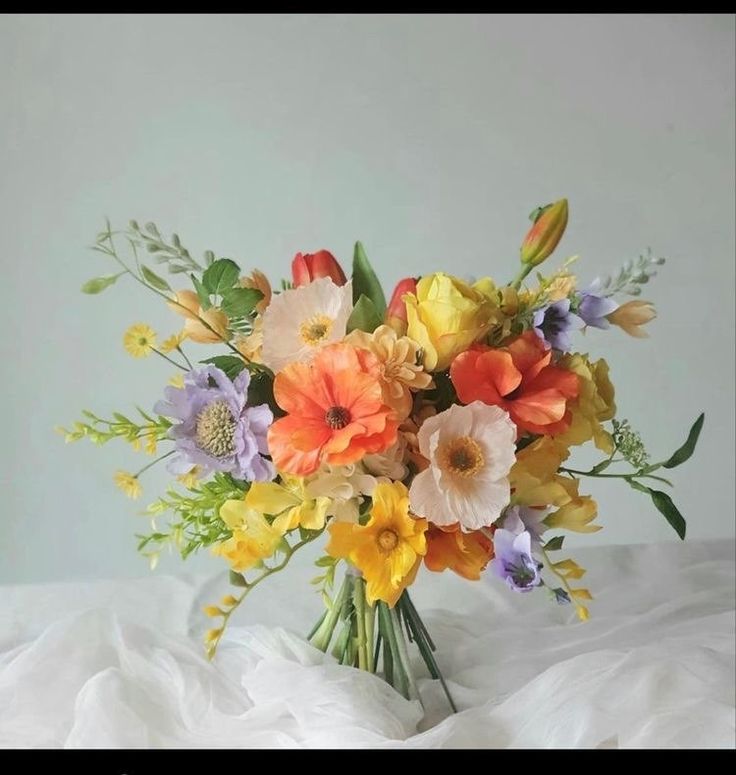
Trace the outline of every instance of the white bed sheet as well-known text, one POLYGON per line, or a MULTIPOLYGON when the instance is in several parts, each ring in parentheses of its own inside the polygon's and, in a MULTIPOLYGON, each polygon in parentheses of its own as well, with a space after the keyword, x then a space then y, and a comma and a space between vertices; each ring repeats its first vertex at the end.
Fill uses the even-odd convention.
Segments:
POLYGON ((473 584, 448 574, 423 574, 413 597, 438 645, 437 657, 461 712, 450 716, 438 683, 428 678, 417 656, 417 669, 424 706, 403 699, 378 678, 337 664, 300 638, 318 612, 318 603, 305 587, 302 573, 283 572, 254 593, 239 613, 213 664, 204 660, 200 635, 210 623, 200 614, 201 605, 218 599, 227 587, 222 577, 154 576, 138 580, 0 587, 0 747, 735 747, 734 714, 734 541, 591 548, 575 552, 576 559, 590 569, 586 582, 595 595, 588 623, 577 623, 570 609, 549 603, 544 595, 515 595, 491 578, 473 584))

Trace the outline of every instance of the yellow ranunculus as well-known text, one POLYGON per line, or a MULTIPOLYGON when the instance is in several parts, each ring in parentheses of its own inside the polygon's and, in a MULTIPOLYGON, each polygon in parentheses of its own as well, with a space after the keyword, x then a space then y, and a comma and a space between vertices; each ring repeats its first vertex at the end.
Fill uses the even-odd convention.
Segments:
POLYGON ((456 355, 466 350, 475 342, 488 332, 499 311, 485 294, 457 278, 439 272, 422 278, 417 284, 416 293, 409 293, 403 297, 406 304, 408 321, 407 335, 424 349, 424 368, 430 372, 446 369, 456 355))
POLYGON ((244 500, 247 506, 261 513, 276 517, 271 525, 281 535, 299 526, 311 530, 319 530, 324 527, 328 509, 331 504, 331 499, 324 497, 311 497, 306 493, 304 478, 282 476, 283 485, 273 482, 253 482, 244 500))
POLYGON ((232 531, 232 537, 212 547, 213 553, 224 557, 235 571, 242 572, 256 565, 262 560, 274 554, 282 538, 281 533, 268 523, 263 514, 247 505, 244 500, 228 500, 222 506, 219 513, 220 517, 232 531))
POLYGON ((599 449, 607 454, 611 454, 615 448, 611 435, 600 424, 611 419, 615 416, 614 388, 609 378, 609 367, 604 358, 592 363, 586 355, 576 353, 563 355, 557 365, 561 368, 571 371, 578 375, 580 388, 578 398, 568 404, 572 417, 569 429, 564 433, 555 437, 558 442, 566 446, 581 445, 592 438, 599 449))

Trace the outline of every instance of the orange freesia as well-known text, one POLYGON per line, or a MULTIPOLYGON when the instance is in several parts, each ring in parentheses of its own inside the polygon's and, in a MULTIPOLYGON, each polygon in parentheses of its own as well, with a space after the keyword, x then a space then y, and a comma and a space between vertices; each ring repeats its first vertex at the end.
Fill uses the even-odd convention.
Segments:
POLYGON ((278 404, 288 414, 271 425, 268 435, 269 450, 279 471, 301 476, 313 473, 324 463, 345 465, 357 462, 365 455, 385 451, 397 440, 398 421, 393 410, 384 403, 379 361, 371 352, 342 343, 321 348, 310 362, 293 362, 278 373, 274 382, 274 395, 278 404))
POLYGON ((206 310, 202 310, 197 294, 190 290, 179 290, 173 300, 168 303, 169 307, 179 314, 186 318, 184 329, 187 338, 198 343, 216 343, 227 339, 228 319, 224 312, 215 307, 206 310))
POLYGON ((457 356, 451 366, 450 375, 460 400, 466 404, 479 400, 490 405, 496 405, 506 410, 518 428, 535 434, 552 435, 564 432, 570 424, 571 417, 567 405, 568 401, 577 397, 579 389, 578 375, 550 364, 552 353, 533 331, 527 331, 503 348, 495 349, 480 345, 457 356))
POLYGON ((638 338, 645 338, 649 336, 641 326, 651 321, 656 317, 656 312, 652 303, 644 300, 633 300, 623 304, 606 317, 613 324, 618 326, 630 336, 638 338))
POLYGON ((459 529, 459 523, 442 528, 431 524, 426 534, 427 542, 427 552, 424 558, 425 565, 430 571, 439 572, 449 569, 469 580, 478 580, 481 573, 494 555, 492 539, 483 531, 479 530, 466 533, 459 529))

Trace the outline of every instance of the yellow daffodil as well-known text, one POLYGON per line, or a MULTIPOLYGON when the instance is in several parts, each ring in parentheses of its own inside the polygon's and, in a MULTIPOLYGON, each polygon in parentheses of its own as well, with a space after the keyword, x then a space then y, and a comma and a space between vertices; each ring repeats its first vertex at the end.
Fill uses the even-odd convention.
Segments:
POLYGON ((164 353, 168 353, 178 348, 186 338, 186 333, 182 329, 182 331, 172 335, 162 342, 159 350, 164 353))
POLYGON ((416 292, 405 295, 408 322, 407 335, 424 349, 424 367, 430 372, 446 369, 454 357, 486 334, 489 330, 498 312, 489 298, 483 293, 457 278, 440 272, 422 278, 417 284, 416 292))
POLYGON ((153 329, 146 324, 139 323, 128 328, 123 337, 123 343, 126 350, 130 355, 136 358, 146 357, 152 352, 156 344, 156 335, 153 329))
POLYGON ((247 570, 274 554, 281 540, 281 533, 271 526, 262 513, 248 506, 244 500, 228 500, 221 506, 219 516, 232 531, 232 537, 213 547, 211 552, 225 558, 230 564, 233 570, 240 572, 247 570))
POLYGON ((245 504, 254 511, 276 517, 272 524, 273 529, 281 535, 297 527, 313 530, 321 530, 325 524, 328 508, 332 502, 327 497, 310 497, 306 492, 304 479, 282 475, 282 485, 275 482, 253 482, 246 496, 245 504))
POLYGON ((114 476, 114 480, 117 487, 128 497, 132 499, 137 499, 142 493, 142 488, 136 476, 128 472, 119 469, 114 476))
POLYGON ((420 358, 420 346, 407 336, 398 336, 395 330, 387 325, 381 325, 372 333, 355 330, 348 335, 346 341, 359 348, 368 350, 376 356, 380 364, 380 376, 384 397, 384 402, 396 411, 400 421, 406 418, 411 411, 413 401, 412 390, 426 389, 433 385, 432 379, 419 362, 420 358))
POLYGON ((366 581, 366 597, 371 606, 377 600, 383 600, 391 606, 395 605, 403 590, 413 582, 422 558, 427 550, 426 533, 427 521, 410 515, 408 491, 402 483, 380 483, 374 490, 372 507, 368 523, 364 526, 334 521, 329 527, 331 538, 326 551, 333 557, 350 560, 362 573, 366 581))
POLYGON ((607 454, 612 454, 614 447, 612 435, 603 428, 602 423, 611 419, 615 416, 614 388, 609 378, 609 367, 604 358, 592 363, 585 354, 565 354, 559 361, 557 365, 578 375, 579 379, 579 397, 568 404, 572 418, 570 426, 566 432, 556 437, 557 442, 566 446, 580 445, 591 439, 599 449, 607 454))

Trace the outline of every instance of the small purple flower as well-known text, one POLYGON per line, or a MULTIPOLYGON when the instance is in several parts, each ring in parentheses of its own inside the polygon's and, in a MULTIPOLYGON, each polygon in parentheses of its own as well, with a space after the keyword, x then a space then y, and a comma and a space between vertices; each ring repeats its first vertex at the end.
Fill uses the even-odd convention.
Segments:
POLYGON ((526 506, 515 506, 507 508, 503 521, 503 529, 518 535, 525 531, 530 534, 531 544, 535 546, 541 546, 541 535, 548 529, 543 521, 549 513, 549 509, 539 509, 526 506))
POLYGON ((170 434, 176 443, 177 454, 169 465, 169 470, 174 474, 186 473, 196 464, 206 472, 221 471, 230 473, 236 478, 251 481, 270 481, 275 475, 273 464, 263 456, 268 454, 267 431, 273 420, 272 412, 267 405, 248 406, 246 402, 250 375, 244 369, 233 383, 220 368, 211 365, 189 372, 185 375, 183 388, 167 387, 164 394, 166 400, 159 401, 153 409, 158 413, 181 421, 171 427, 170 434))
POLYGON ((612 298, 598 295, 589 288, 579 293, 579 302, 577 312, 586 325, 602 329, 606 329, 611 325, 605 317, 617 309, 619 305, 612 298))
POLYGON ((495 557, 490 564, 491 570, 499 577, 505 580, 509 587, 516 592, 528 592, 541 584, 540 565, 531 554, 531 537, 528 531, 517 534, 502 528, 496 530, 493 535, 495 557))
POLYGON ((582 319, 570 311, 570 300, 565 298, 541 308, 535 311, 533 319, 533 327, 536 334, 552 348, 562 351, 567 351, 571 348, 570 331, 582 328, 584 324, 582 319))

